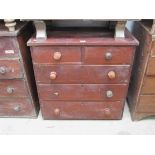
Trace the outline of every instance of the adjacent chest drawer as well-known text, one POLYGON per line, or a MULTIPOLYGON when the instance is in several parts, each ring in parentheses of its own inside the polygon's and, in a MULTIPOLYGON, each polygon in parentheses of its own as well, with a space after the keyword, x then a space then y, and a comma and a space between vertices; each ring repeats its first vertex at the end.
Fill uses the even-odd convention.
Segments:
POLYGON ((103 101, 122 100, 123 100, 126 95, 127 91, 127 85, 91 85, 93 84, 85 85, 79 85, 71 84, 73 85, 67 84, 53 84, 49 85, 39 84, 38 87, 38 91, 40 99, 45 100, 71 100, 75 101, 79 100, 92 101, 99 101, 97 100, 103 101))
POLYGON ((119 101, 113 102, 75 102, 49 101, 41 101, 41 105, 43 117, 45 119, 121 119, 122 115, 123 103, 119 101))
POLYGON ((44 66, 40 65, 35 65, 34 68, 36 77, 36 81, 39 83, 43 83, 47 84, 54 83, 72 83, 76 84, 85 83, 95 83, 93 84, 102 83, 100 84, 107 83, 128 83, 129 79, 130 71, 130 66, 126 65, 128 66, 94 66, 70 65, 58 65, 60 66, 54 65, 48 65, 44 66))
POLYGON ((81 62, 81 48, 79 47, 60 47, 62 46, 56 47, 48 47, 44 46, 46 47, 37 47, 33 48, 31 54, 32 52, 33 63, 37 63, 50 64, 73 64, 71 63, 77 64, 81 62))
POLYGON ((18 56, 19 50, 17 47, 18 47, 16 39, 9 37, 11 38, 7 37, 0 37, 0 55, 1 59, 3 57, 11 57, 18 56))
POLYGON ((101 64, 131 64, 133 60, 134 50, 134 48, 132 47, 112 47, 107 46, 103 47, 87 47, 85 48, 84 61, 85 64, 96 64, 100 65, 101 64))
POLYGON ((28 95, 28 91, 26 87, 25 82, 24 80, 0 80, 0 97, 9 97, 7 98, 12 97, 27 97, 28 95))
POLYGON ((155 95, 141 95, 139 101, 137 108, 138 112, 142 112, 146 113, 149 112, 153 112, 151 113, 155 112, 155 95))
POLYGON ((23 76, 22 70, 21 68, 19 59, 12 59, 8 60, 0 60, 0 79, 9 79, 18 78, 22 78, 23 76))
POLYGON ((144 94, 149 94, 147 95, 151 94, 154 94, 155 96, 155 77, 145 77, 143 84, 142 91, 141 93, 144 94))
POLYGON ((146 74, 149 75, 155 75, 155 66, 154 68, 155 64, 155 58, 150 58, 148 64, 146 74))
POLYGON ((9 117, 14 116, 19 117, 17 116, 23 117, 27 116, 29 117, 34 115, 35 117, 35 113, 34 109, 33 104, 31 104, 30 100, 26 99, 0 99, 0 116, 5 117, 9 117))

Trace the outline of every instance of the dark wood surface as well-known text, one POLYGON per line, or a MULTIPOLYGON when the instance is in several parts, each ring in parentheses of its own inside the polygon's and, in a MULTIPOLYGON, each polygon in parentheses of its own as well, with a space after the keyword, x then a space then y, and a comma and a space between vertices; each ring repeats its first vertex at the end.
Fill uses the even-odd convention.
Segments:
POLYGON ((41 106, 42 110, 42 114, 45 120, 46 119, 98 119, 96 120, 102 119, 100 120, 107 119, 113 120, 111 119, 121 119, 122 115, 123 107, 124 107, 124 103, 119 101, 111 102, 77 102, 59 101, 40 101, 41 106))
POLYGON ((153 98, 155 92, 154 88, 154 82, 155 76, 154 78, 155 73, 154 68, 154 56, 153 58, 155 48, 155 44, 151 33, 150 30, 147 25, 146 25, 141 22, 135 22, 133 33, 140 43, 140 45, 136 50, 136 55, 133 69, 132 76, 128 93, 128 101, 131 113, 132 119, 135 120, 139 120, 149 116, 155 115, 155 107, 154 96, 153 98))
POLYGON ((115 101, 124 100, 124 97, 127 91, 127 85, 123 84, 121 85, 117 84, 113 85, 108 85, 98 84, 100 85, 92 84, 77 85, 73 84, 53 84, 49 85, 39 84, 38 87, 38 92, 41 100, 58 100, 77 101, 115 101), (106 96, 106 92, 109 90, 113 92, 113 96, 109 98, 106 96), (54 93, 58 93, 58 95, 57 95, 54 93))
POLYGON ((35 81, 34 81, 32 65, 31 60, 31 56, 29 52, 29 48, 26 45, 27 40, 30 38, 33 32, 33 27, 31 22, 17 22, 16 31, 14 32, 9 32, 5 26, 4 28, 4 23, 0 23, 0 66, 3 72, 0 73, 0 117, 26 117, 33 118, 37 116, 39 107, 38 102, 37 93, 35 89, 35 81), (4 71, 5 68, 5 73, 4 71))
POLYGON ((114 33, 102 30, 98 31, 66 31, 62 30, 60 31, 50 31, 46 40, 37 40, 33 37, 28 41, 28 45, 31 46, 31 52, 35 76, 42 113, 43 119, 121 119, 131 73, 133 59, 134 57, 135 47, 138 43, 136 39, 128 32, 126 30, 126 38, 122 39, 114 39, 114 33), (105 56, 107 53, 111 55, 109 60, 105 56), (108 91, 112 96, 108 94, 108 91))
POLYGON ((55 65, 34 65, 34 68, 36 76, 36 81, 39 83, 43 83, 47 84, 54 83, 73 83, 77 84, 84 83, 96 83, 94 84, 101 83, 99 84, 106 83, 129 83, 130 67, 129 65, 123 66, 122 65, 118 66, 117 65, 111 66, 107 66, 99 65, 101 66, 95 65, 97 66, 89 65, 59 65, 61 66, 55 65), (110 71, 114 71, 116 75, 115 79, 111 79, 107 76, 110 71), (50 77, 50 73, 55 71, 57 76, 56 79, 51 80, 50 77))

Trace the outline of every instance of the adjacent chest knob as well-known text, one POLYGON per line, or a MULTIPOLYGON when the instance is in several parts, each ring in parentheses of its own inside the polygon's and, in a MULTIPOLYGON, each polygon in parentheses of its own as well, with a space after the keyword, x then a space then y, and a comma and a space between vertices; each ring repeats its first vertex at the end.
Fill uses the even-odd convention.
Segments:
POLYGON ((112 58, 112 53, 108 52, 105 54, 105 59, 107 60, 111 60, 112 58))
POLYGON ((20 111, 20 106, 15 106, 13 109, 16 111, 20 111))
POLYGON ((56 72, 51 72, 50 75, 50 79, 52 80, 56 79, 57 75, 56 72))
POLYGON ((108 75, 109 79, 115 79, 116 77, 116 73, 114 71, 110 71, 109 73, 108 71, 108 75))
POLYGON ((53 58, 55 59, 53 60, 58 60, 56 61, 60 60, 62 55, 61 56, 61 52, 54 52, 53 58))
POLYGON ((12 94, 14 90, 14 88, 10 87, 8 87, 6 91, 7 91, 8 94, 12 94))
POLYGON ((59 115, 60 114, 60 110, 61 109, 58 108, 54 109, 54 113, 55 115, 59 115))
POLYGON ((109 98, 113 97, 113 92, 110 90, 109 90, 106 92, 106 96, 109 98))
POLYGON ((6 72, 6 67, 0 67, 0 72, 1 74, 5 74, 6 72))

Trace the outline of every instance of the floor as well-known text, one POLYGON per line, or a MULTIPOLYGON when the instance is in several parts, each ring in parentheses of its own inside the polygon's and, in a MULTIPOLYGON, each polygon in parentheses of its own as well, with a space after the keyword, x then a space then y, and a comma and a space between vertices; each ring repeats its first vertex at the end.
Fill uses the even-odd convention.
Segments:
POLYGON ((124 113, 123 118, 122 120, 112 121, 65 121, 47 120, 43 120, 40 113, 39 116, 37 119, 27 119, 7 118, 0 118, 0 134, 103 134, 118 135, 122 135, 143 134, 155 134, 155 118, 152 118, 139 121, 135 122, 132 122, 130 116, 128 108, 126 104, 124 113))

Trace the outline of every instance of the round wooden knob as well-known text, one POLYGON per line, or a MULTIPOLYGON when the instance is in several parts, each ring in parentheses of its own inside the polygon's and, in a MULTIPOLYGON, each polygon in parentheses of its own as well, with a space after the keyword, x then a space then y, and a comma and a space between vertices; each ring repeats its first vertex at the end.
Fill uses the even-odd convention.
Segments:
POLYGON ((60 60, 62 55, 61 56, 61 52, 54 52, 53 58, 55 59, 53 60, 60 60))
POLYGON ((55 115, 59 115, 60 114, 60 110, 61 109, 58 108, 54 109, 54 113, 55 115))
POLYGON ((115 79, 116 77, 116 73, 114 71, 110 71, 108 74, 109 79, 115 79))
POLYGON ((105 114, 108 115, 111 113, 109 108, 105 108, 104 111, 105 114))
POLYGON ((50 75, 50 79, 52 80, 56 79, 57 75, 56 72, 51 72, 50 75))
POLYGON ((20 106, 15 106, 13 109, 16 111, 20 111, 20 106))

